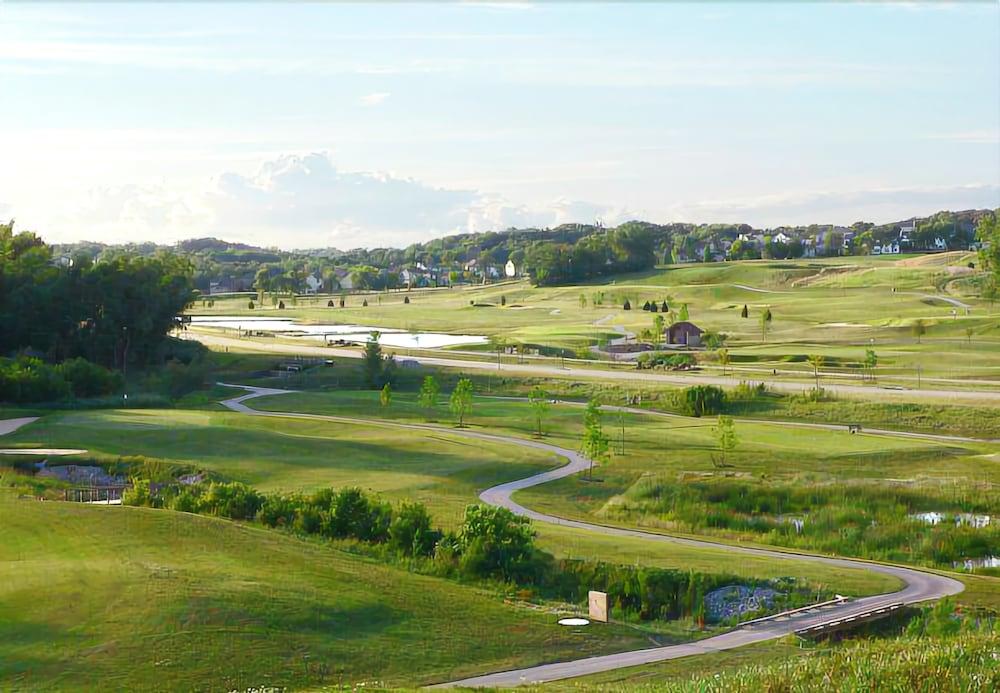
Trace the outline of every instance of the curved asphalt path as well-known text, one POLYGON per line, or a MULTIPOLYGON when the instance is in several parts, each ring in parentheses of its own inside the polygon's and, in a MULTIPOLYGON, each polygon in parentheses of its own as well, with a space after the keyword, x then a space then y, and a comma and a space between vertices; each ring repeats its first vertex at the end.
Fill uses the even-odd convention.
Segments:
POLYGON ((363 420, 346 417, 283 412, 267 412, 250 408, 244 402, 257 397, 291 393, 287 390, 218 383, 225 386, 245 389, 249 393, 220 402, 227 408, 249 415, 324 420, 337 422, 373 424, 413 430, 445 431, 451 434, 493 442, 512 444, 553 453, 569 461, 562 467, 490 488, 480 493, 480 499, 488 504, 507 508, 516 514, 538 521, 600 534, 719 550, 780 560, 806 561, 839 567, 868 570, 896 577, 905 584, 901 590, 830 605, 744 627, 696 642, 593 657, 484 675, 446 683, 440 686, 497 687, 543 682, 591 674, 710 652, 725 650, 781 637, 804 628, 844 620, 878 608, 934 600, 961 592, 965 586, 955 579, 910 568, 849 559, 791 553, 773 550, 744 547, 593 524, 540 513, 520 505, 511 498, 514 492, 577 474, 589 468, 591 462, 575 451, 538 441, 439 426, 363 420))

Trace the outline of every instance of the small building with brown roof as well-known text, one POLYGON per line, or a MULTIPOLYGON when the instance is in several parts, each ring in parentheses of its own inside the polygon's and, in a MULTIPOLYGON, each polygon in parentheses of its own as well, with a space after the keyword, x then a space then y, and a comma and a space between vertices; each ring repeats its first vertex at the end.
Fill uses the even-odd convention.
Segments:
POLYGON ((687 321, 680 321, 669 325, 665 330, 666 344, 684 345, 691 347, 696 347, 701 345, 701 336, 704 331, 692 323, 687 321))

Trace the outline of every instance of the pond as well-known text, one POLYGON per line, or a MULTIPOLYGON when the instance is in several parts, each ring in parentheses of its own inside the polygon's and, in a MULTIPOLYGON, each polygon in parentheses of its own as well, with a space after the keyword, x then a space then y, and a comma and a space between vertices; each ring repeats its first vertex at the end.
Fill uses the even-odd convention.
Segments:
POLYGON ((961 560, 953 562, 953 567, 960 568, 971 571, 976 569, 987 568, 1000 568, 1000 556, 985 556, 985 557, 961 560))
POLYGON ((437 348, 464 345, 484 344, 488 341, 485 336, 471 335, 462 335, 428 332, 414 332, 406 330, 368 326, 336 324, 302 324, 288 318, 267 318, 228 316, 191 316, 191 325, 259 332, 331 342, 340 341, 362 343, 368 341, 373 330, 381 333, 380 342, 383 346, 405 348, 437 348))
POLYGON ((957 526, 967 526, 977 529, 981 529, 989 527, 991 522, 991 516, 968 513, 949 513, 932 511, 913 514, 909 516, 912 519, 917 520, 932 525, 937 525, 947 521, 953 522, 957 526))

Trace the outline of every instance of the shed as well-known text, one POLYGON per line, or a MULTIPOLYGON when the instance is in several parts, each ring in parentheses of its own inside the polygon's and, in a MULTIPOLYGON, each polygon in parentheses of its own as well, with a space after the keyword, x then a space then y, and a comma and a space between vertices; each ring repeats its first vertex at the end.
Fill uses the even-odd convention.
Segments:
POLYGON ((672 324, 665 329, 666 342, 669 344, 674 344, 690 346, 701 346, 701 336, 704 331, 692 323, 687 321, 680 321, 672 324))

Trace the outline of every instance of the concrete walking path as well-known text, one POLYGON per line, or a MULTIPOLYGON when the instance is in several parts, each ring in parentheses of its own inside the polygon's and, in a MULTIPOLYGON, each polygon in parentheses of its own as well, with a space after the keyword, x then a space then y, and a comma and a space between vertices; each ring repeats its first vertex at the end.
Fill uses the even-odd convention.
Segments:
POLYGON ((301 418, 439 432, 555 453, 568 461, 565 466, 490 488, 480 493, 480 499, 487 504, 508 508, 514 513, 537 521, 609 536, 625 537, 711 549, 778 560, 805 561, 838 567, 873 571, 898 578, 905 586, 900 590, 823 607, 737 629, 696 642, 600 656, 484 675, 446 683, 440 686, 499 687, 543 682, 580 676, 700 654, 730 649, 757 642, 779 638, 802 629, 844 620, 866 613, 874 609, 938 599, 961 592, 965 585, 952 578, 911 568, 864 561, 730 545, 703 540, 676 537, 567 519, 534 511, 515 502, 512 497, 515 492, 577 474, 589 468, 591 462, 577 452, 539 441, 441 426, 365 420, 348 417, 286 412, 267 412, 251 408, 244 402, 257 397, 290 393, 294 391, 218 383, 224 386, 245 389, 248 393, 221 402, 227 409, 251 415, 290 418, 301 418))

